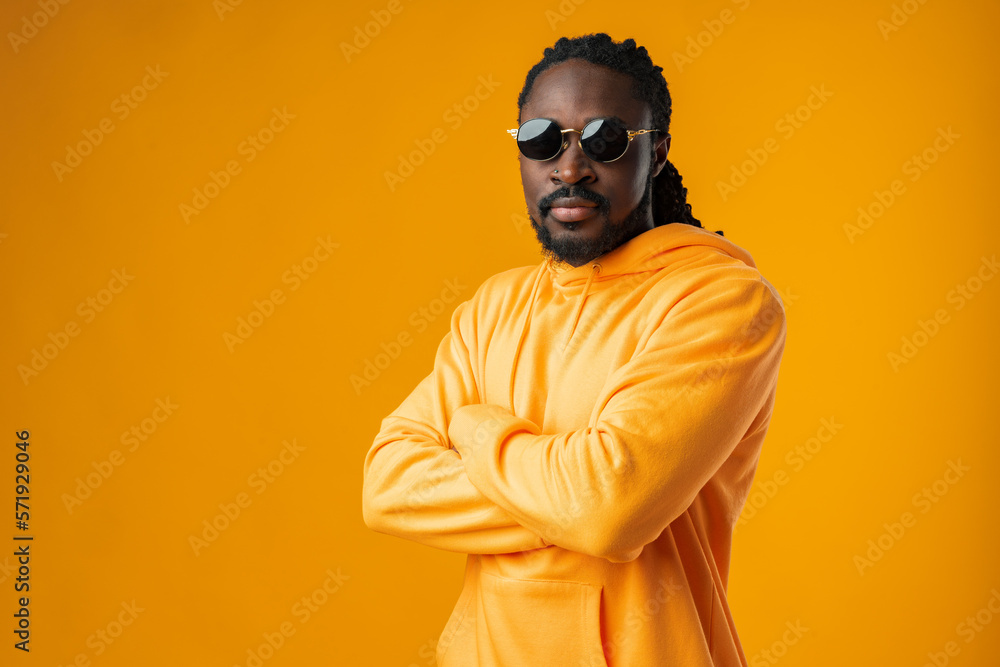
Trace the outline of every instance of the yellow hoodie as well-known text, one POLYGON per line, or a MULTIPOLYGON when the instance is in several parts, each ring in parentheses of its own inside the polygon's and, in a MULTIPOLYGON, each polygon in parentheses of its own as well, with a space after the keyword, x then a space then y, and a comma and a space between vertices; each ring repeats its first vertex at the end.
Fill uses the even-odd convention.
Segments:
POLYGON ((716 233, 675 222, 645 232, 580 268, 552 261, 502 272, 487 279, 471 299, 457 306, 430 373, 383 422, 364 462, 363 515, 371 529, 468 555, 463 589, 436 647, 440 667, 682 667, 747 665, 726 598, 732 531, 749 492, 772 411, 787 327, 781 299, 744 250, 716 233))

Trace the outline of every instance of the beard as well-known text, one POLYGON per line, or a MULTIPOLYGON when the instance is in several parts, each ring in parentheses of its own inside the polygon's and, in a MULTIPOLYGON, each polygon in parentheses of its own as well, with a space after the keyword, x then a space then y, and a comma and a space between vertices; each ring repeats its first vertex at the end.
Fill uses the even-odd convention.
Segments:
POLYGON ((592 239, 580 238, 568 235, 558 239, 554 239, 548 228, 541 224, 529 213, 529 218, 536 236, 542 247, 542 253, 545 258, 553 259, 567 263, 573 266, 580 266, 615 249, 648 229, 647 225, 651 202, 652 170, 648 175, 643 196, 634 209, 619 223, 613 223, 607 218, 611 203, 602 195, 580 188, 562 188, 550 194, 540 201, 538 206, 541 217, 545 217, 551 208, 550 202, 560 197, 579 197, 595 202, 605 220, 599 236, 592 239))

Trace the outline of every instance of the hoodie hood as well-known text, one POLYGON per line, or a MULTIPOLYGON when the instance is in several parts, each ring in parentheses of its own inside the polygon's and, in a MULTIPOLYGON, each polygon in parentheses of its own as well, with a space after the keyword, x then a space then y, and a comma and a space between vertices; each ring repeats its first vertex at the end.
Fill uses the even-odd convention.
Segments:
POLYGON ((549 257, 541 263, 536 272, 528 307, 522 319, 510 373, 509 388, 510 409, 514 407, 514 376, 520 351, 528 329, 541 281, 546 279, 550 281, 554 290, 569 299, 576 299, 569 333, 561 345, 564 351, 571 342, 589 294, 605 288, 616 280, 640 273, 655 271, 667 266, 673 261, 678 249, 693 246, 711 247, 753 268, 757 268, 749 252, 717 233, 685 223, 669 223, 646 231, 624 243, 617 248, 578 267, 549 257))

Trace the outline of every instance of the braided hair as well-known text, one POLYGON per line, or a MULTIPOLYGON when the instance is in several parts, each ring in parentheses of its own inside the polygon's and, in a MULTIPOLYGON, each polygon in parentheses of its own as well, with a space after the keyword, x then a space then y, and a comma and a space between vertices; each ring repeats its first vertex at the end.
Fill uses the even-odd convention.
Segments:
MULTIPOLYGON (((665 133, 669 132, 671 109, 671 99, 661 67, 654 65, 645 48, 637 45, 631 38, 617 44, 605 32, 570 38, 562 37, 551 47, 544 50, 543 59, 530 69, 517 100, 519 113, 529 97, 536 78, 548 69, 567 60, 577 58, 630 75, 633 80, 631 91, 633 97, 648 104, 652 112, 653 126, 665 133)), ((654 225, 659 226, 673 222, 680 222, 702 228, 701 222, 693 216, 690 205, 686 200, 687 191, 677 170, 669 159, 653 182, 652 203, 654 225)))

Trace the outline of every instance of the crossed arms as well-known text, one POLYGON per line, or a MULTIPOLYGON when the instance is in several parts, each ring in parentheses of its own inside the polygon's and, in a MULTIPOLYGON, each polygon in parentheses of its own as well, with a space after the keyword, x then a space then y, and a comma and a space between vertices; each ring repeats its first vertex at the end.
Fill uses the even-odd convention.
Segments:
POLYGON ((709 283, 670 308, 628 362, 613 372, 600 393, 596 424, 570 432, 543 434, 535 423, 511 413, 506 407, 482 403, 473 368, 479 368, 476 332, 485 326, 477 312, 483 290, 456 308, 451 319, 451 329, 438 347, 433 370, 386 420, 366 456, 364 468, 363 513, 366 524, 374 530, 455 552, 489 554, 524 551, 552 545, 617 562, 632 560, 686 509, 744 436, 775 386, 786 333, 784 310, 769 286, 759 278, 727 278, 709 283))

